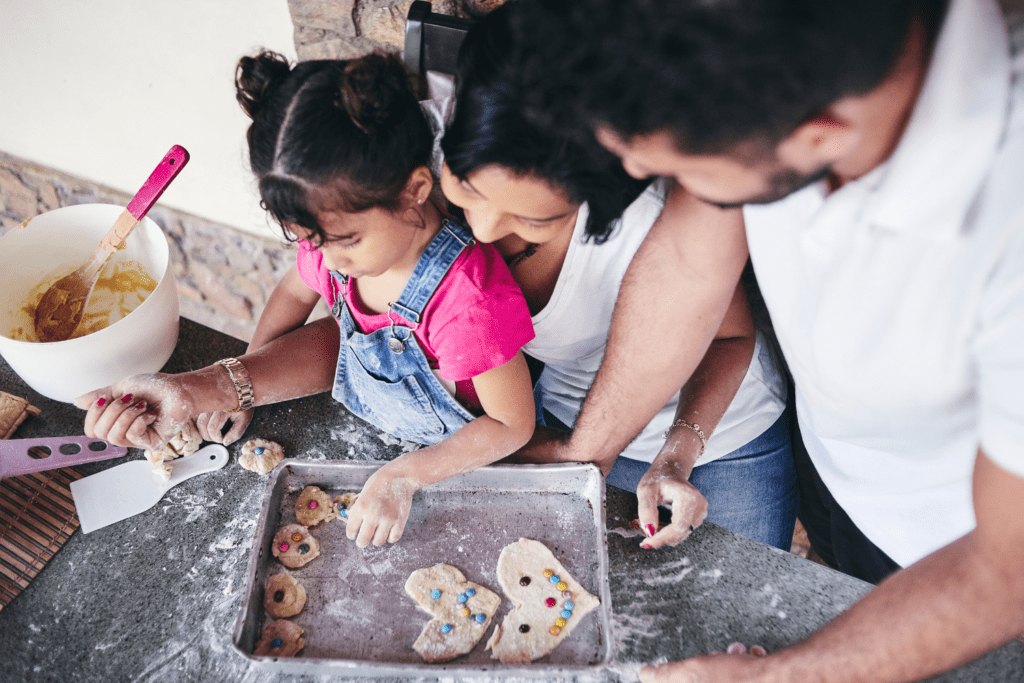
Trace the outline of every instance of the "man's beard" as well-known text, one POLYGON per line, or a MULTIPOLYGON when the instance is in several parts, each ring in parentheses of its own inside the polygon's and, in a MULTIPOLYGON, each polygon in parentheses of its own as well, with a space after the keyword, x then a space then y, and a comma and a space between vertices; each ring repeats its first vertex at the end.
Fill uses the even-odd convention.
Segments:
POLYGON ((768 180, 769 188, 766 192, 743 201, 723 203, 717 202, 708 202, 718 207, 724 209, 740 208, 748 204, 765 204, 772 203, 800 190, 825 178, 831 173, 831 166, 827 165, 809 174, 802 174, 793 169, 783 168, 774 172, 768 180))

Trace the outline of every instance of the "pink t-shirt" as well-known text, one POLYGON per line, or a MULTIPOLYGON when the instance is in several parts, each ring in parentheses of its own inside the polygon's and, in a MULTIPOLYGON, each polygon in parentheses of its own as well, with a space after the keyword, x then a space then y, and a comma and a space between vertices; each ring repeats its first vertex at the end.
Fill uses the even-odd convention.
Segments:
MULTIPOLYGON (((462 251, 424 308, 421 323, 413 332, 429 363, 443 379, 456 382, 455 398, 472 412, 481 413, 480 403, 471 379, 510 360, 534 335, 531 318, 526 301, 497 250, 490 244, 475 243, 462 251)), ((298 240, 297 266, 304 283, 318 293, 332 306, 335 302, 334 279, 323 263, 322 253, 308 241, 298 240)), ((369 312, 361 305, 351 279, 342 294, 361 332, 368 334, 391 324, 388 315, 369 312)), ((398 325, 413 326, 398 314, 391 314, 398 325)), ((339 279, 337 286, 340 292, 343 286, 339 279)))

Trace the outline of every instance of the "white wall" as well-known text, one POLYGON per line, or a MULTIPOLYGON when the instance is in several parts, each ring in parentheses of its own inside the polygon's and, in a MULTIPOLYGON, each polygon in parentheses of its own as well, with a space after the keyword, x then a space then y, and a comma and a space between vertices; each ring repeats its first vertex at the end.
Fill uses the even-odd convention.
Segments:
POLYGON ((239 58, 264 45, 294 60, 293 28, 286 0, 0 0, 0 150, 134 194, 173 143, 188 149, 192 159, 160 200, 162 204, 252 232, 270 235, 247 164, 244 134, 248 121, 234 99, 234 68, 239 58))

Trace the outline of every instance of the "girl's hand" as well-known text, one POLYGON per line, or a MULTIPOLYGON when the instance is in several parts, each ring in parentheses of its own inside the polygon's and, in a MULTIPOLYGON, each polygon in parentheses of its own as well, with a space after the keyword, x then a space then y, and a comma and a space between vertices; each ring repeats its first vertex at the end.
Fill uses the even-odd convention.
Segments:
POLYGON ((707 499, 688 481, 689 470, 676 461, 659 456, 645 474, 637 487, 639 521, 648 538, 640 546, 644 548, 654 548, 666 545, 676 545, 686 539, 707 517, 708 507, 707 499), (662 504, 670 504, 672 512, 671 524, 658 531, 658 506, 662 504))
POLYGON ((349 539, 355 539, 358 547, 363 548, 372 542, 375 546, 397 542, 401 537, 410 512, 413 494, 420 488, 405 477, 392 476, 389 466, 384 466, 370 477, 364 485, 355 504, 347 512, 347 535, 349 539))
POLYGON ((75 400, 75 405, 87 410, 84 429, 86 436, 104 439, 118 445, 154 450, 160 448, 180 432, 193 413, 192 397, 183 387, 177 376, 158 373, 131 377, 108 387, 88 393, 75 400))
POLYGON ((238 440, 244 433, 251 422, 255 410, 251 409, 246 411, 236 412, 228 412, 220 411, 201 413, 195 420, 196 427, 204 441, 211 441, 229 445, 238 440), (225 433, 224 428, 229 419, 231 422, 231 428, 225 433))

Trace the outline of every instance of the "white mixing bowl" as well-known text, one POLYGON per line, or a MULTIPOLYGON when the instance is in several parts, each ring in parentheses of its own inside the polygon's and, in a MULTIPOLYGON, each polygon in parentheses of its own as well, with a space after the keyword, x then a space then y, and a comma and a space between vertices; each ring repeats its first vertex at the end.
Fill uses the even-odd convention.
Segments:
POLYGON ((111 260, 130 260, 139 263, 158 284, 155 290, 129 315, 109 326, 94 333, 60 342, 40 343, 15 340, 4 336, 16 327, 16 317, 31 291, 44 280, 59 272, 67 273, 87 261, 124 207, 102 204, 84 204, 57 209, 32 218, 24 227, 10 230, 0 238, 0 353, 16 373, 30 386, 44 396, 69 403, 82 394, 114 383, 131 375, 158 371, 168 360, 177 342, 179 314, 176 284, 172 272, 167 241, 157 224, 147 217, 138 224, 123 248, 111 256, 111 260))

